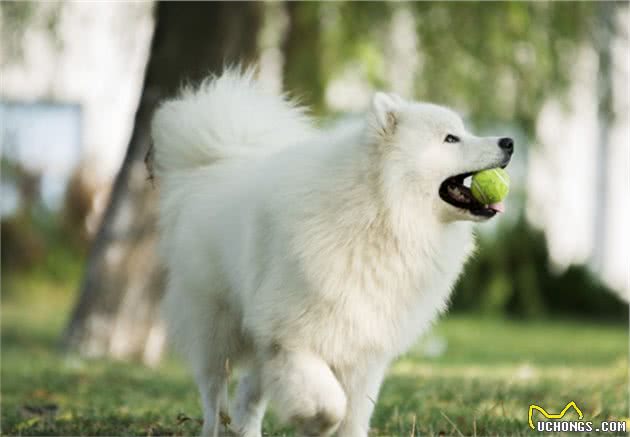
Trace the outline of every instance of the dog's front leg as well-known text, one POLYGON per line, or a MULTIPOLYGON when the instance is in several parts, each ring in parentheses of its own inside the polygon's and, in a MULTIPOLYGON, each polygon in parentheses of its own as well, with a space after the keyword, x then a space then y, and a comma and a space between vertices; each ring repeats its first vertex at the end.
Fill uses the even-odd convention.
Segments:
POLYGON ((367 437, 370 425, 370 419, 377 400, 379 390, 386 370, 389 364, 389 360, 381 360, 346 369, 342 369, 338 372, 339 377, 347 395, 348 402, 346 415, 339 428, 337 434, 340 437, 367 437))
POLYGON ((328 365, 317 355, 307 351, 292 351, 277 347, 264 362, 263 369, 263 382, 264 392, 269 398, 281 419, 290 422, 298 427, 298 434, 304 436, 329 436, 336 430, 345 415, 346 407, 346 396, 340 384, 328 365))

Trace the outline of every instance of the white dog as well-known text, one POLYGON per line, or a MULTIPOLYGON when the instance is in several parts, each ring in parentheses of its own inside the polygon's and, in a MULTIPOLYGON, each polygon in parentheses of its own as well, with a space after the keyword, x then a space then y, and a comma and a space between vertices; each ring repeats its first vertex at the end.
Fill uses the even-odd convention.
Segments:
POLYGON ((152 123, 156 168, 161 191, 160 218, 162 253, 170 274, 164 309, 172 338, 191 366, 203 400, 204 436, 214 433, 228 413, 232 418, 232 429, 242 436, 261 436, 261 423, 268 401, 282 419, 290 421, 305 435, 367 436, 374 401, 391 359, 407 349, 446 306, 453 286, 474 246, 470 223, 488 220, 502 205, 483 205, 474 200, 463 182, 472 172, 508 164, 514 147, 510 138, 478 137, 467 132, 459 116, 447 109, 431 104, 408 102, 393 94, 376 93, 364 122, 328 134, 317 131, 302 110, 281 96, 263 91, 250 72, 228 71, 219 77, 209 79, 197 89, 186 89, 179 97, 161 104, 152 123), (234 406, 229 410, 227 388, 228 366, 242 368, 234 406))

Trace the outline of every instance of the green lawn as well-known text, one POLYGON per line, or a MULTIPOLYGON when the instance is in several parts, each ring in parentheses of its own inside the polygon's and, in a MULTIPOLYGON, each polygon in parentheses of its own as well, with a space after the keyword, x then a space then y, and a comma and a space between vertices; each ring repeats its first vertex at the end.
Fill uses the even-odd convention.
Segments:
MULTIPOLYGON (((373 435, 530 435, 527 423, 528 405, 533 402, 556 414, 572 399, 583 410, 584 419, 596 423, 609 419, 622 420, 628 417, 628 326, 575 321, 516 322, 489 318, 447 315, 426 339, 393 366, 383 387, 372 422, 373 435)), ((69 308, 68 283, 19 281, 20 293, 5 283, 2 307, 2 435, 193 435, 199 431, 197 393, 189 377, 177 361, 169 360, 158 369, 148 369, 140 365, 103 361, 87 361, 61 355, 54 349, 69 308)), ((271 416, 266 419, 265 432, 271 435, 291 435, 291 431, 277 426, 271 416)), ((573 411, 566 416, 576 417, 573 411)))

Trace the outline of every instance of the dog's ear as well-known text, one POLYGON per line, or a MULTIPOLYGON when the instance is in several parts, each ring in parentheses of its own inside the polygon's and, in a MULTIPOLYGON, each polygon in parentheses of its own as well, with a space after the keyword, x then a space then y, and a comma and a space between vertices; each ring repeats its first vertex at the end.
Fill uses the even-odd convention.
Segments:
POLYGON ((404 100, 396 94, 390 93, 376 92, 373 97, 372 102, 372 112, 380 130, 386 133, 390 134, 394 132, 398 123, 398 119, 404 100))

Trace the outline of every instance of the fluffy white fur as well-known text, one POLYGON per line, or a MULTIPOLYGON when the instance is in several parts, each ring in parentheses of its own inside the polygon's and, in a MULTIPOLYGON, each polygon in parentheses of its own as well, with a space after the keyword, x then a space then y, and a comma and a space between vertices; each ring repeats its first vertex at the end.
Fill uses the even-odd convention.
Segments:
POLYGON ((451 289, 473 247, 471 221, 481 220, 442 201, 437 194, 441 181, 456 174, 498 165, 506 159, 495 138, 480 138, 467 133, 460 118, 449 110, 435 105, 409 102, 391 94, 377 93, 364 121, 330 132, 318 132, 301 110, 280 96, 263 91, 249 73, 227 72, 165 103, 157 110, 152 128, 161 193, 160 217, 162 254, 170 275, 164 307, 172 339, 191 365, 203 400, 205 436, 217 431, 220 412, 232 416, 232 428, 243 436, 260 436, 262 419, 269 400, 279 415, 310 435, 367 436, 371 415, 383 376, 392 359, 407 349, 446 306, 451 289), (234 405, 227 405, 227 366, 242 368, 234 405), (448 133, 461 137, 460 144, 444 143, 448 133))

